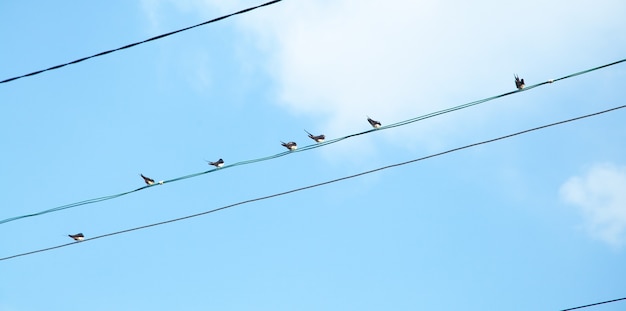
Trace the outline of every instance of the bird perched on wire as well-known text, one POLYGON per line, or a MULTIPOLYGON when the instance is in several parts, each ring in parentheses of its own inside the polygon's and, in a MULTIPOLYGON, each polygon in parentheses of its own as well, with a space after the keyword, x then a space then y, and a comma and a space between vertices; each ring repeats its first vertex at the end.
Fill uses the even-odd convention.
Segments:
POLYGON ((371 119, 368 115, 367 120, 373 128, 378 129, 380 126, 381 128, 381 123, 378 121, 376 121, 372 119, 371 119))
POLYGON ((297 144, 295 142, 291 142, 285 143, 281 141, 281 145, 285 147, 291 151, 293 151, 297 149, 297 144))
POLYGON ((142 174, 139 175, 144 179, 144 182, 148 185, 152 185, 156 182, 154 180, 150 178, 145 176, 142 174))
POLYGON ((524 88, 525 87, 525 83, 523 77, 521 80, 516 74, 514 75, 515 79, 515 84, 518 90, 520 90, 524 88))
POLYGON ((78 233, 73 235, 67 235, 76 241, 83 241, 84 239, 84 235, 82 233, 78 233))
POLYGON ((212 165, 216 167, 217 168, 223 167, 224 163, 223 159, 220 158, 220 159, 214 162, 208 161, 207 161, 209 165, 212 165))
POLYGON ((321 134, 316 136, 312 134, 305 130, 304 130, 308 135, 308 137, 312 139, 316 142, 319 143, 324 142, 325 138, 325 135, 321 134))

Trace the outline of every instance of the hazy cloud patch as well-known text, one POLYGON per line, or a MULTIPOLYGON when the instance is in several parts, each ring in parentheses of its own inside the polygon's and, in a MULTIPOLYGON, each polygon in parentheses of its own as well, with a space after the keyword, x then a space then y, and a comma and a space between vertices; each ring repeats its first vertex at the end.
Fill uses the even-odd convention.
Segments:
MULTIPOLYGON (((472 2, 451 0, 446 1, 374 0, 300 0, 283 2, 229 19, 262 54, 247 54, 247 62, 264 68, 272 79, 279 105, 295 115, 309 116, 319 122, 319 128, 329 132, 348 134, 367 129, 366 115, 388 124, 509 91, 514 89, 513 74, 518 72, 530 84, 539 83, 538 79, 550 79, 560 66, 568 67, 597 56, 596 52, 605 50, 600 33, 626 33, 622 13, 626 8, 624 1, 602 1, 591 3, 583 1, 526 1, 522 7, 518 3, 486 0, 472 2)), ((461 134, 468 134, 491 117, 484 110, 468 109, 463 114, 453 113, 442 122, 428 122, 410 131, 395 131, 385 136, 403 144, 438 145, 440 140, 448 141, 461 134)), ((175 4, 181 10, 194 10, 211 14, 232 12, 262 3, 258 1, 186 0, 175 4)), ((174 0, 161 0, 168 3, 174 0)))
POLYGON ((560 191, 561 198, 566 202, 576 207, 582 214, 586 229, 591 235, 612 246, 617 247, 623 246, 626 241, 626 166, 618 166, 607 163, 593 165, 584 175, 571 177, 561 186, 560 191))
MULTIPOLYGON (((252 37, 260 49, 265 51, 267 56, 265 67, 275 83, 279 104, 294 114, 311 116, 330 132, 347 133, 363 130, 365 114, 388 124, 515 89, 512 74, 517 73, 525 77, 528 83, 538 83, 540 78, 549 79, 559 66, 568 66, 594 54, 588 50, 603 49, 594 43, 595 33, 626 28, 618 11, 626 6, 618 1, 602 1, 591 4, 585 3, 530 1, 521 6, 514 2, 482 1, 422 1, 394 0, 385 2, 370 0, 339 0, 333 1, 302 0, 283 2, 237 18, 237 26, 252 37), (586 42, 585 47, 580 46, 581 39, 586 42)), ((464 133, 489 116, 468 109, 462 114, 453 114, 443 122, 431 122, 407 132, 395 131, 392 136, 402 143, 420 142, 432 146, 461 129, 464 133)), ((224 8, 224 1, 206 1, 199 2, 224 8)), ((239 1, 242 7, 252 5, 251 1, 239 1)))

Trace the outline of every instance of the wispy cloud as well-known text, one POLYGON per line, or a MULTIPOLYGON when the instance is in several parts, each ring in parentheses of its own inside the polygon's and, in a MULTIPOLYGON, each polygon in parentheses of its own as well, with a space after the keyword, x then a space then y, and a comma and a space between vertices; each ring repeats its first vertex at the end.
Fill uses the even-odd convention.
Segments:
POLYGON ((561 186, 560 191, 561 198, 566 202, 578 208, 582 213, 586 228, 591 235, 615 247, 622 247, 626 242, 626 166, 617 166, 613 164, 604 163, 594 165, 582 176, 571 177, 561 186))
MULTIPOLYGON (((521 6, 516 2, 480 1, 410 1, 338 0, 334 1, 301 0, 287 1, 237 18, 236 23, 245 32, 252 35, 259 47, 267 52, 266 69, 275 80, 280 104, 295 114, 307 114, 325 120, 325 127, 334 132, 347 133, 363 128, 363 116, 369 114, 387 123, 430 112, 514 88, 512 73, 523 75, 530 84, 541 78, 553 78, 542 74, 549 62, 552 67, 575 62, 593 55, 588 49, 603 49, 605 39, 597 34, 613 30, 626 30, 619 12, 626 8, 622 1, 602 1, 593 3, 564 1, 549 2, 528 0, 521 6)), ((253 1, 187 0, 184 7, 211 8, 223 11, 258 4, 253 1)), ((413 135, 413 139, 428 140, 432 134, 413 135)))
MULTIPOLYGON (((626 11, 626 2, 617 0, 588 3, 584 1, 525 1, 522 6, 515 2, 482 0, 478 1, 342 0, 329 1, 311 0, 288 1, 240 16, 232 22, 265 54, 255 54, 246 62, 254 62, 265 68, 274 82, 280 105, 294 114, 312 116, 326 133, 347 134, 367 128, 364 115, 369 115, 385 124, 402 120, 514 89, 513 74, 518 72, 530 85, 549 78, 561 66, 566 66, 570 72, 572 64, 587 64, 598 65, 597 61, 586 61, 604 51, 608 42, 614 43, 619 38, 600 35, 613 33, 626 41, 626 29, 621 12, 626 11)), ((431 122, 419 131, 397 131, 385 134, 389 139, 404 143, 418 141, 433 146, 447 135, 456 135, 455 127, 467 130, 488 116, 465 113, 461 122, 454 113, 445 123, 431 122), (432 134, 435 130, 440 133, 435 140, 432 134)), ((175 6, 182 10, 216 11, 227 12, 258 4, 259 1, 187 0, 175 6)))
POLYGON ((160 10, 160 1, 158 0, 141 0, 140 2, 141 8, 146 16, 149 22, 152 29, 158 29, 159 22, 159 16, 158 14, 160 10))

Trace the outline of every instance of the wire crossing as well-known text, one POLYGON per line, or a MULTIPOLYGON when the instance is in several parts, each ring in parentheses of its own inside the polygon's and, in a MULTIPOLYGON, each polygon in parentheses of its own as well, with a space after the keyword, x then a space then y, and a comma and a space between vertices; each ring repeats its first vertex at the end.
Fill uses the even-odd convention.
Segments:
POLYGON ((0 224, 2 224, 26 218, 38 216, 84 205, 91 204, 116 198, 151 187, 164 184, 191 178, 221 170, 233 167, 265 161, 285 156, 293 153, 306 151, 342 141, 343 140, 377 131, 403 126, 426 119, 470 107, 510 95, 515 94, 557 81, 581 75, 597 70, 618 64, 626 61, 626 58, 618 61, 571 74, 560 78, 539 83, 525 88, 486 98, 424 115, 373 129, 333 139, 320 143, 305 146, 293 151, 288 151, 260 158, 242 161, 221 167, 162 181, 149 186, 145 186, 129 191, 121 193, 82 201, 69 204, 63 205, 50 209, 30 214, 12 217, 0 220, 0 224))
POLYGON ((49 68, 10 78, 0 81, 0 84, 10 82, 19 79, 40 74, 44 72, 53 70, 85 61, 94 58, 133 47, 156 40, 160 39, 182 32, 222 20, 230 17, 248 12, 256 9, 274 4, 283 0, 274 0, 269 2, 242 10, 210 20, 191 26, 156 36, 150 38, 145 40, 133 43, 114 49, 102 52, 66 63, 54 66, 49 68))
MULTIPOLYGON (((105 234, 84 239, 81 243, 122 234, 185 220, 209 214, 241 205, 264 200, 310 189, 354 178, 392 168, 398 167, 436 157, 478 146, 514 137, 520 135, 567 123, 611 112, 621 109, 626 108, 626 104, 605 110, 537 127, 529 129, 487 140, 471 144, 415 159, 385 166, 355 174, 315 184, 261 197, 254 198, 199 213, 159 222, 124 230, 105 234)), ((65 247, 78 244, 77 242, 73 242, 42 249, 0 258, 0 262, 6 260, 65 247)), ((574 309, 566 309, 565 311, 574 309)))

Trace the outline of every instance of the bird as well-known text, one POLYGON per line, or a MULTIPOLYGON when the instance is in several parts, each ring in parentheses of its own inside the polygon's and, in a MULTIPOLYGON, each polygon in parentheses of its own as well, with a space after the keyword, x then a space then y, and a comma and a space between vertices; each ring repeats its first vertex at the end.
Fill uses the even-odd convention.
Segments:
POLYGON ((525 86, 525 84, 524 79, 520 79, 517 75, 516 73, 515 76, 515 84, 517 88, 518 89, 520 90, 524 88, 525 86))
POLYGON ((297 149, 297 144, 295 142, 291 142, 285 143, 281 141, 281 145, 285 147, 291 151, 293 151, 297 149))
POLYGON ((319 143, 324 142, 325 138, 325 135, 321 134, 321 135, 314 136, 314 135, 305 130, 304 130, 308 135, 308 137, 312 139, 316 142, 319 143))
POLYGON ((222 160, 221 158, 215 162, 207 161, 209 165, 212 165, 218 168, 222 167, 224 164, 223 158, 222 160))
POLYGON ((152 185, 156 182, 154 180, 141 174, 140 175, 144 180, 147 185, 152 185))
POLYGON ((84 239, 84 235, 82 233, 78 233, 73 235, 67 235, 76 241, 83 241, 84 239))
POLYGON ((377 129, 378 128, 382 125, 381 124, 379 121, 376 121, 372 119, 369 117, 367 117, 368 122, 369 122, 372 127, 377 129))

